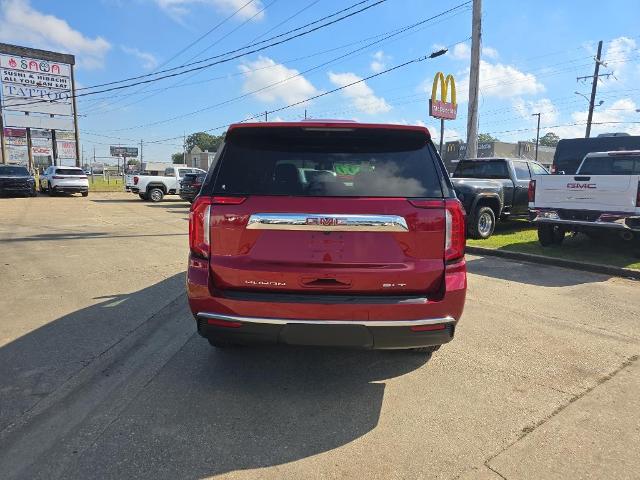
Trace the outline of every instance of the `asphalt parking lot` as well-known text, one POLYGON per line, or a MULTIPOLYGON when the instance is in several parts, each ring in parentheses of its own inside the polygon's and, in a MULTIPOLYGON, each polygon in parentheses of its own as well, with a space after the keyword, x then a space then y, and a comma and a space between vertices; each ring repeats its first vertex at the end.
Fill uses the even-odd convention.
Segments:
POLYGON ((158 204, 144 203, 134 195, 113 193, 76 197, 0 199, 0 275, 3 291, 0 302, 0 478, 146 478, 150 479, 255 478, 505 479, 636 478, 640 467, 640 282, 493 258, 469 257, 469 289, 466 308, 455 339, 431 357, 411 352, 379 352, 270 347, 217 351, 196 335, 184 294, 188 203, 170 199, 158 204))

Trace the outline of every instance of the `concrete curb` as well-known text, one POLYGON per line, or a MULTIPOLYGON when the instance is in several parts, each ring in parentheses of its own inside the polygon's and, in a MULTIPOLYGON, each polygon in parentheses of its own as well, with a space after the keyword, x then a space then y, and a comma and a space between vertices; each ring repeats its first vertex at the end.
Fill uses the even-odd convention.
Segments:
POLYGON ((620 277, 633 280, 640 280, 640 271, 628 268, 605 265, 551 257, 533 254, 480 247, 470 246, 466 246, 466 253, 477 255, 486 255, 535 263, 555 266, 607 275, 620 277))

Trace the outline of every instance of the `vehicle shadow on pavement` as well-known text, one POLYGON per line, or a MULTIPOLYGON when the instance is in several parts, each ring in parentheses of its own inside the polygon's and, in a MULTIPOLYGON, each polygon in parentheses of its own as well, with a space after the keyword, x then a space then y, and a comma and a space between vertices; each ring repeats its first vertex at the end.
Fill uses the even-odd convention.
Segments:
MULTIPOLYGON (((147 319, 140 312, 150 315, 162 309, 164 305, 184 289, 184 272, 172 276, 158 283, 130 294, 120 294, 98 299, 99 303, 73 312, 29 332, 0 348, 0 432, 7 425, 57 389, 77 372, 87 366, 98 356, 118 342, 147 319)), ((43 307, 34 302, 33 316, 37 316, 43 307)))
POLYGON ((468 273, 509 281, 517 282, 534 286, 557 287, 573 286, 582 284, 603 282, 610 278, 609 276, 571 269, 504 259, 491 256, 467 259, 468 273))
POLYGON ((243 347, 221 350, 211 348, 204 339, 194 336, 159 374, 136 401, 90 450, 84 452, 73 478, 79 478, 91 472, 98 478, 199 479, 228 472, 274 466, 320 454, 348 444, 375 429, 379 419, 386 385, 380 381, 405 374, 423 366, 431 358, 425 353, 394 351, 384 352, 292 347, 243 347))
POLYGON ((249 347, 225 350, 214 349, 195 333, 195 323, 186 305, 183 272, 143 289, 130 293, 95 297, 96 304, 74 311, 27 333, 0 348, 0 470, 3 478, 182 478, 197 479, 226 472, 278 465, 316 455, 347 445, 375 429, 379 420, 385 389, 384 380, 406 374, 423 366, 430 358, 428 354, 403 351, 367 351, 289 347, 249 347))

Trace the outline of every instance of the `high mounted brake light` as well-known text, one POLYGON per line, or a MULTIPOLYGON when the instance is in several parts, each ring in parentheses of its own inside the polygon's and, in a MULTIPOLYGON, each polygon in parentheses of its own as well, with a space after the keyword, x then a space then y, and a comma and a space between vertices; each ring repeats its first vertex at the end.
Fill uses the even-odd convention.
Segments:
POLYGON ((211 203, 215 205, 215 204, 220 205, 238 205, 243 203, 246 199, 246 197, 226 196, 213 196, 211 203))

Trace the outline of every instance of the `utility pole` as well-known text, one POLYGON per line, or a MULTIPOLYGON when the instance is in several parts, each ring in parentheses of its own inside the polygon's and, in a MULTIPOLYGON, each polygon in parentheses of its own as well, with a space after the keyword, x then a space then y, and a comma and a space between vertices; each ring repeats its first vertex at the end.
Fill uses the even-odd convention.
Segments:
POLYGON ((586 138, 590 138, 592 120, 597 89, 597 85, 599 76, 599 71, 601 60, 601 54, 603 42, 601 39, 598 44, 597 55, 595 61, 595 66, 592 84, 592 88, 589 107, 585 137, 586 138))
POLYGON ((482 27, 481 23, 482 9, 481 0, 473 0, 472 25, 472 35, 471 58, 469 84, 469 95, 467 125, 467 141, 466 158, 473 158, 477 157, 478 138, 478 105, 479 83, 480 54, 481 48, 482 27))
POLYGON ((268 111, 265 111, 265 122, 268 122, 268 111))
POLYGON ((187 163, 186 160, 186 133, 183 133, 183 162, 181 163, 185 164, 187 163))
POLYGON ((141 139, 140 142, 140 159, 139 157, 140 166, 141 166, 143 159, 143 139, 141 139))
POLYGON ((535 158, 536 163, 538 160, 538 151, 539 143, 540 123, 541 113, 534 113, 536 114, 532 114, 532 116, 537 116, 537 130, 536 139, 535 158))

